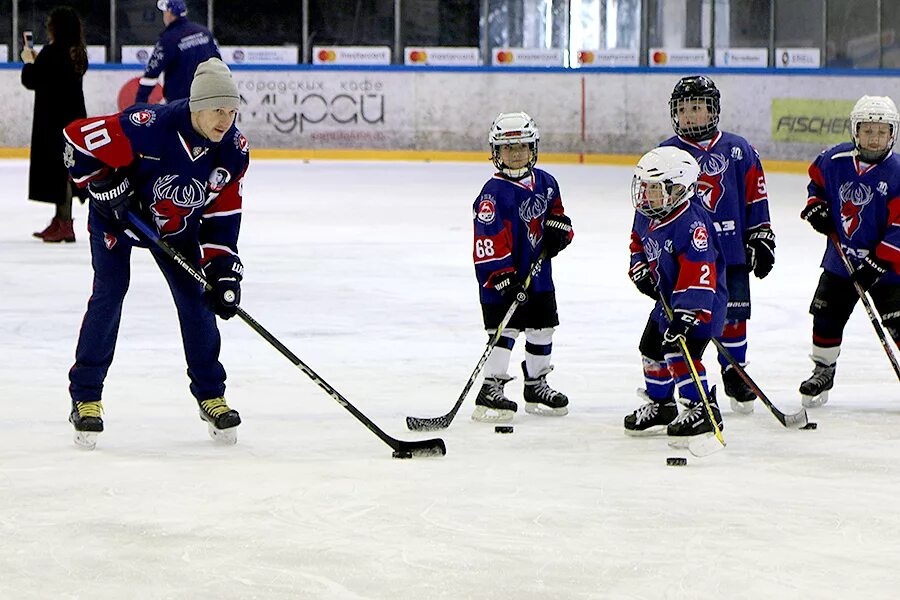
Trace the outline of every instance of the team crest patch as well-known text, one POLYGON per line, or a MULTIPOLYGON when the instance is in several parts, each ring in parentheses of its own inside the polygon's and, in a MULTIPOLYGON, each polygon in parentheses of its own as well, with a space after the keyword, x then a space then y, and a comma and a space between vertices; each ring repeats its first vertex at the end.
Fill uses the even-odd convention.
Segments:
POLYGON ((209 189, 213 192, 219 192, 227 185, 231 178, 229 171, 222 167, 218 167, 213 170, 208 179, 209 189))
POLYGON ((64 164, 66 168, 70 168, 75 165, 74 152, 74 148, 71 143, 67 142, 65 146, 63 156, 64 160, 64 164))
POLYGON ((700 252, 705 252, 708 248, 709 239, 708 229, 700 222, 693 224, 691 236, 692 236, 691 242, 693 247, 700 252))
POLYGON ((113 235, 107 232, 108 233, 104 233, 104 244, 108 250, 112 250, 114 246, 115 246, 117 242, 117 238, 113 235))
POLYGON ((249 143, 247 139, 244 135, 239 132, 235 132, 234 141, 235 146, 241 153, 246 154, 249 152, 249 143))
POLYGON ((847 182, 842 184, 839 190, 839 196, 841 203, 840 213, 842 229, 848 238, 852 238, 854 234, 860 227, 863 217, 862 210, 874 199, 874 193, 868 185, 861 183, 847 182))
POLYGON ((149 126, 156 120, 156 114, 154 111, 144 110, 133 112, 129 117, 129 120, 136 126, 149 126))
POLYGON ((486 225, 494 222, 496 215, 495 204, 491 196, 485 195, 479 203, 476 217, 478 221, 486 225))

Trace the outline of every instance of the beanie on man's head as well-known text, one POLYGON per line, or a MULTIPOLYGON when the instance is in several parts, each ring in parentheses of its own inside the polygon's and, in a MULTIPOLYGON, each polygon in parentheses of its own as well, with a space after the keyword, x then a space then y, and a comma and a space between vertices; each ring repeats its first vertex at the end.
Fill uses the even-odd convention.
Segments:
POLYGON ((160 11, 167 11, 172 13, 177 16, 185 16, 187 13, 187 9, 184 0, 158 0, 157 6, 160 11))
POLYGON ((197 66, 191 85, 189 105, 191 113, 206 109, 216 109, 220 108, 233 109, 239 108, 240 96, 229 69, 225 63, 217 58, 211 58, 197 66))

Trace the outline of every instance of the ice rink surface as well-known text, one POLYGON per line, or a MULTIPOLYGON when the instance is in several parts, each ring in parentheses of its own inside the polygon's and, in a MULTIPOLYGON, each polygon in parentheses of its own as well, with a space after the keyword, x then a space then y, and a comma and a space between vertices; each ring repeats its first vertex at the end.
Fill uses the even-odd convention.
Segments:
MULTIPOLYGON (((666 467, 666 456, 678 456, 662 438, 634 439, 623 436, 622 418, 640 404, 633 391, 643 384, 637 344, 651 303, 634 290, 626 274, 631 217, 630 168, 544 165, 557 179, 577 233, 573 245, 553 262, 562 324, 555 335, 552 385, 570 396, 570 415, 560 419, 517 414, 513 436, 470 421, 475 389, 450 428, 440 433, 449 448, 445 458, 402 460, 239 319, 221 323, 229 402, 243 417, 237 446, 221 448, 209 439, 189 391, 174 308, 164 281, 147 253, 136 252, 117 352, 104 395, 106 429, 93 453, 75 449, 68 422, 67 374, 92 281, 84 206, 76 206, 77 244, 47 245, 30 237, 50 220, 52 208, 26 201, 27 162, 0 161, 0 299, 0 598, 422 599, 896 598, 900 549, 900 397, 897 380, 861 307, 849 322, 830 404, 809 413, 818 431, 785 431, 759 402, 752 417, 734 415, 723 401, 727 450, 705 459, 690 458, 687 467, 666 467)), ((246 267, 242 306, 385 431, 404 440, 433 436, 406 431, 404 416, 438 416, 451 408, 484 347, 471 254, 471 204, 492 169, 485 164, 256 162, 247 174, 240 252, 246 267)), ((769 190, 778 246, 775 270, 765 281, 754 280, 749 371, 774 403, 789 413, 799 409, 798 384, 811 372, 809 306, 825 241, 797 217, 806 197, 804 177, 769 174, 769 190)), ((521 374, 516 366, 508 394, 520 400, 521 374)), ((720 382, 711 349, 705 355, 712 383, 720 382)), ((521 339, 512 356, 515 367, 524 353, 521 339)))

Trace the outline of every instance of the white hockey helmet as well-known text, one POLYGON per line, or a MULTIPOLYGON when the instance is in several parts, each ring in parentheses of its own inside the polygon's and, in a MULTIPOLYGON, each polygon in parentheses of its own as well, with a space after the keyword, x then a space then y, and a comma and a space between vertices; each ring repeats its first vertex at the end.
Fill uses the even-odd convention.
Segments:
POLYGON ((881 160, 891 151, 897 136, 898 126, 900 126, 900 115, 894 102, 888 96, 869 96, 865 95, 858 100, 850 113, 851 131, 851 138, 860 158, 867 162, 877 162, 881 160), (871 122, 878 123, 883 122, 888 123, 891 128, 889 141, 883 150, 873 151, 861 148, 858 137, 859 127, 862 123, 869 123, 871 122))
POLYGON ((700 167, 692 155, 685 151, 674 147, 665 146, 652 149, 640 159, 635 169, 632 184, 632 203, 636 210, 649 218, 660 219, 672 212, 675 208, 687 201, 693 194, 696 182, 700 174, 700 167))
POLYGON ((499 171, 511 178, 521 178, 528 174, 536 163, 538 155, 539 131, 533 119, 526 112, 516 112, 512 113, 500 113, 494 120, 489 131, 489 143, 492 154, 492 162, 499 171), (530 156, 526 166, 518 168, 512 168, 504 164, 500 158, 500 147, 506 145, 513 145, 521 143, 528 144, 530 148, 530 156))

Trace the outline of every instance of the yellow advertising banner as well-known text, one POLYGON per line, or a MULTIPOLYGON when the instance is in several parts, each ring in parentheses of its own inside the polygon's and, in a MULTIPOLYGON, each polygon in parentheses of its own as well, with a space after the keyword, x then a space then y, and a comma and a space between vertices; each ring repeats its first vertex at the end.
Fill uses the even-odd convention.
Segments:
POLYGON ((850 140, 850 123, 849 114, 855 103, 855 100, 832 100, 793 98, 773 98, 771 106, 772 126, 772 141, 812 143, 828 146, 850 140))

